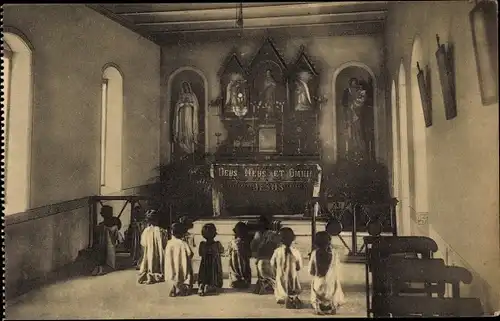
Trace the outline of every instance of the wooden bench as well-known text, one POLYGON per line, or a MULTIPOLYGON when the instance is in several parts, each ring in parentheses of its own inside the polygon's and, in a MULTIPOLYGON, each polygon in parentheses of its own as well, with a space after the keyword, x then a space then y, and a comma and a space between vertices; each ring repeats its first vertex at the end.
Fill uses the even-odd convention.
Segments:
POLYGON ((431 297, 434 293, 440 297, 444 297, 446 284, 451 284, 453 298, 460 298, 460 283, 469 284, 472 282, 472 274, 466 269, 462 267, 452 266, 446 266, 442 259, 408 259, 392 257, 387 260, 386 271, 388 277, 387 282, 389 289, 391 295, 398 295, 402 293, 424 293, 431 297), (408 287, 407 283, 419 283, 425 285, 423 288, 408 287))
POLYGON ((366 291, 367 317, 369 317, 372 312, 370 301, 371 296, 384 294, 384 279, 386 279, 386 274, 384 271, 383 262, 391 256, 400 256, 410 258, 416 258, 420 255, 423 258, 432 258, 433 254, 438 250, 437 245, 434 240, 427 237, 413 236, 369 236, 364 238, 366 249, 366 262, 365 269, 366 291), (370 293, 370 274, 371 272, 373 283, 372 289, 373 293, 370 293))
POLYGON ((390 317, 460 317, 466 317, 481 316, 484 314, 480 300, 476 298, 443 298, 421 297, 396 297, 379 298, 382 302, 379 303, 386 306, 390 317))
POLYGON ((434 295, 442 299, 444 298, 446 285, 451 284, 453 289, 452 293, 453 299, 460 299, 460 283, 470 284, 472 281, 472 275, 466 268, 458 267, 446 266, 442 259, 407 259, 399 257, 391 257, 380 263, 379 268, 384 271, 385 280, 382 280, 382 291, 378 293, 374 293, 372 297, 372 311, 374 316, 387 316, 392 313, 391 307, 386 304, 385 298, 396 297, 406 297, 410 300, 423 297, 433 298, 434 295), (415 287, 416 284, 424 285, 421 287, 415 287))

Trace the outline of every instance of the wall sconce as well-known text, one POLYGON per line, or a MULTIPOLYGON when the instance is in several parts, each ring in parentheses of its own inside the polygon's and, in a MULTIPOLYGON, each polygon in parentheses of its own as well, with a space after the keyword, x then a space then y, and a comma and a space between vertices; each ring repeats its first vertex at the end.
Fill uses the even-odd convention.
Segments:
POLYGON ((218 148, 220 145, 220 138, 222 134, 220 132, 216 132, 215 134, 216 138, 216 147, 218 148))
POLYGON ((217 98, 209 102, 209 108, 215 110, 214 115, 219 116, 221 115, 221 111, 222 97, 217 97, 217 98))
POLYGON ((435 55, 437 60, 438 69, 441 85, 444 103, 446 119, 449 120, 457 116, 455 88, 454 56, 454 48, 452 44, 448 44, 447 49, 444 44, 440 44, 439 36, 437 34, 436 36, 438 48, 435 55))
POLYGON ((423 70, 420 67, 419 63, 417 61, 417 68, 418 72, 417 75, 417 79, 422 105, 424 118, 426 127, 430 127, 432 124, 432 109, 431 94, 430 75, 430 71, 427 65, 425 75, 423 70))
POLYGON ((481 97, 483 105, 487 105, 498 102, 498 42, 497 19, 497 1, 476 1, 476 5, 470 13, 469 16, 470 21, 476 62, 478 71, 479 85, 481 93, 481 97))

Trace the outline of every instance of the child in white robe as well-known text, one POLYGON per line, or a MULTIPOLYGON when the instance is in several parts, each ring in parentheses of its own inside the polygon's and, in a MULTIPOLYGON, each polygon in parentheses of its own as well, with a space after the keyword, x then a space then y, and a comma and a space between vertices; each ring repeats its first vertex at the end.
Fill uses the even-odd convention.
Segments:
POLYGON ((311 282, 311 302, 316 314, 322 315, 327 314, 335 314, 339 306, 345 303, 344 294, 341 287, 340 266, 339 254, 332 249, 330 235, 325 231, 317 233, 315 239, 315 249, 311 254, 309 265, 309 273, 313 278, 311 282))
POLYGON ((301 287, 298 276, 298 272, 302 267, 302 259, 301 254, 292 244, 295 239, 294 231, 286 226, 280 230, 281 244, 275 251, 271 259, 271 265, 276 272, 276 281, 274 291, 275 297, 278 304, 286 304, 286 308, 301 308, 301 302, 298 297, 301 292, 301 287))
POLYGON ((158 218, 156 210, 151 210, 146 213, 145 221, 147 226, 144 230, 141 235, 142 256, 140 264, 138 283, 143 284, 152 284, 164 281, 164 250, 167 243, 168 237, 167 231, 158 226, 158 218))
POLYGON ((169 287, 169 296, 185 296, 190 294, 193 286, 193 274, 192 259, 194 254, 190 246, 182 239, 185 232, 184 226, 178 223, 174 223, 172 226, 172 238, 167 243, 165 251, 165 278, 169 287))
POLYGON ((194 236, 189 230, 193 229, 194 225, 191 219, 186 216, 181 216, 183 217, 179 218, 179 222, 184 228, 184 234, 182 238, 183 240, 187 242, 189 246, 193 249, 196 247, 196 244, 194 236))

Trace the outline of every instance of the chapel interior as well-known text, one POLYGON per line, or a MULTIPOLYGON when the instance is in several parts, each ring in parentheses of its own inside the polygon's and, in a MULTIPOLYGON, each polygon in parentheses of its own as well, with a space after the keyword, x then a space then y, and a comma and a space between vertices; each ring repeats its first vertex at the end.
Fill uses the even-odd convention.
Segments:
POLYGON ((109 204, 121 221, 124 234, 132 223, 135 210, 157 207, 167 228, 178 216, 187 215, 195 221, 193 231, 199 242, 201 225, 213 221, 221 241, 231 240, 233 224, 241 220, 252 224, 259 215, 268 215, 276 225, 294 228, 297 246, 307 256, 314 231, 330 228, 335 242, 346 251, 346 277, 359 280, 359 305, 352 314, 366 317, 364 266, 365 236, 416 236, 430 238, 438 245, 433 257, 442 259, 446 265, 466 268, 473 280, 460 287, 460 296, 478 298, 486 315, 500 310, 499 134, 497 9, 496 1, 405 1, 73 4, 3 4, 2 59, 2 119, 4 155, 4 257, 7 318, 69 318, 76 303, 67 298, 83 291, 91 301, 90 286, 101 293, 102 302, 87 307, 88 317, 146 317, 125 304, 132 297, 156 297, 158 293, 136 288, 133 269, 109 273, 100 282, 61 272, 78 262, 93 242, 92 228, 99 222, 99 208, 109 204), (131 280, 134 285, 117 295, 109 289, 131 280), (39 308, 50 301, 56 308, 39 308))

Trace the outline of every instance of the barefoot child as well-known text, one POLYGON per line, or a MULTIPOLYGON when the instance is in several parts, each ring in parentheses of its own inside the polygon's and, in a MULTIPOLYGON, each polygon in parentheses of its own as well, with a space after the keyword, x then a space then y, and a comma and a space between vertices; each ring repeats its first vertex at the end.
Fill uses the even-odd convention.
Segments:
POLYGON ((248 228, 246 224, 242 222, 238 222, 235 226, 233 230, 235 237, 230 243, 228 248, 229 264, 229 278, 231 283, 231 287, 242 289, 249 288, 251 283, 251 275, 250 258, 251 254, 250 245, 248 238, 248 228))
POLYGON ((311 285, 311 302, 316 314, 322 315, 325 314, 336 314, 337 308, 344 303, 344 294, 341 287, 340 281, 340 262, 338 253, 332 249, 330 235, 325 231, 317 233, 315 239, 315 249, 311 254, 309 266, 309 274, 313 277, 311 285))
POLYGON ((270 294, 274 292, 275 280, 275 274, 270 264, 270 260, 275 250, 279 244, 279 238, 274 231, 271 230, 271 224, 268 218, 262 215, 259 219, 259 231, 256 232, 254 238, 251 243, 251 247, 253 255, 256 259, 257 275, 258 280, 254 292, 256 294, 270 294))
POLYGON ((193 249, 196 247, 195 239, 193 234, 189 232, 192 228, 193 230, 194 225, 191 219, 186 216, 181 216, 183 217, 179 218, 179 222, 184 228, 184 234, 182 239, 187 242, 189 246, 193 249))
POLYGON ((281 245, 275 250, 271 260, 271 265, 276 272, 276 283, 274 293, 278 304, 286 304, 286 308, 295 308, 297 309, 301 307, 301 302, 298 296, 301 292, 301 288, 298 276, 298 272, 302 267, 302 258, 300 252, 292 246, 292 242, 296 239, 293 230, 287 227, 280 229, 281 245))
POLYGON ((169 287, 169 296, 185 296, 190 294, 193 283, 193 274, 192 263, 193 253, 189 245, 184 241, 182 239, 184 235, 185 231, 184 227, 178 223, 174 223, 172 226, 172 238, 167 243, 165 251, 165 278, 169 287))
POLYGON ((91 275, 101 275, 105 274, 104 268, 108 267, 115 270, 116 256, 116 246, 124 239, 120 231, 122 224, 119 218, 113 216, 113 208, 107 205, 103 205, 100 213, 103 219, 103 220, 96 228, 95 233, 96 245, 95 243, 96 251, 95 250, 97 265, 91 275))
POLYGON ((164 251, 168 238, 167 231, 158 226, 158 213, 154 210, 149 210, 145 215, 145 220, 146 226, 141 235, 142 257, 140 264, 138 283, 143 284, 152 284, 164 281, 164 251))
POLYGON ((211 223, 203 225, 201 234, 206 239, 199 244, 199 254, 201 258, 201 263, 199 269, 198 278, 199 290, 198 292, 201 297, 207 294, 216 294, 218 290, 222 288, 223 284, 223 275, 222 270, 221 255, 224 251, 224 249, 220 242, 215 240, 217 233, 215 225, 211 223))

